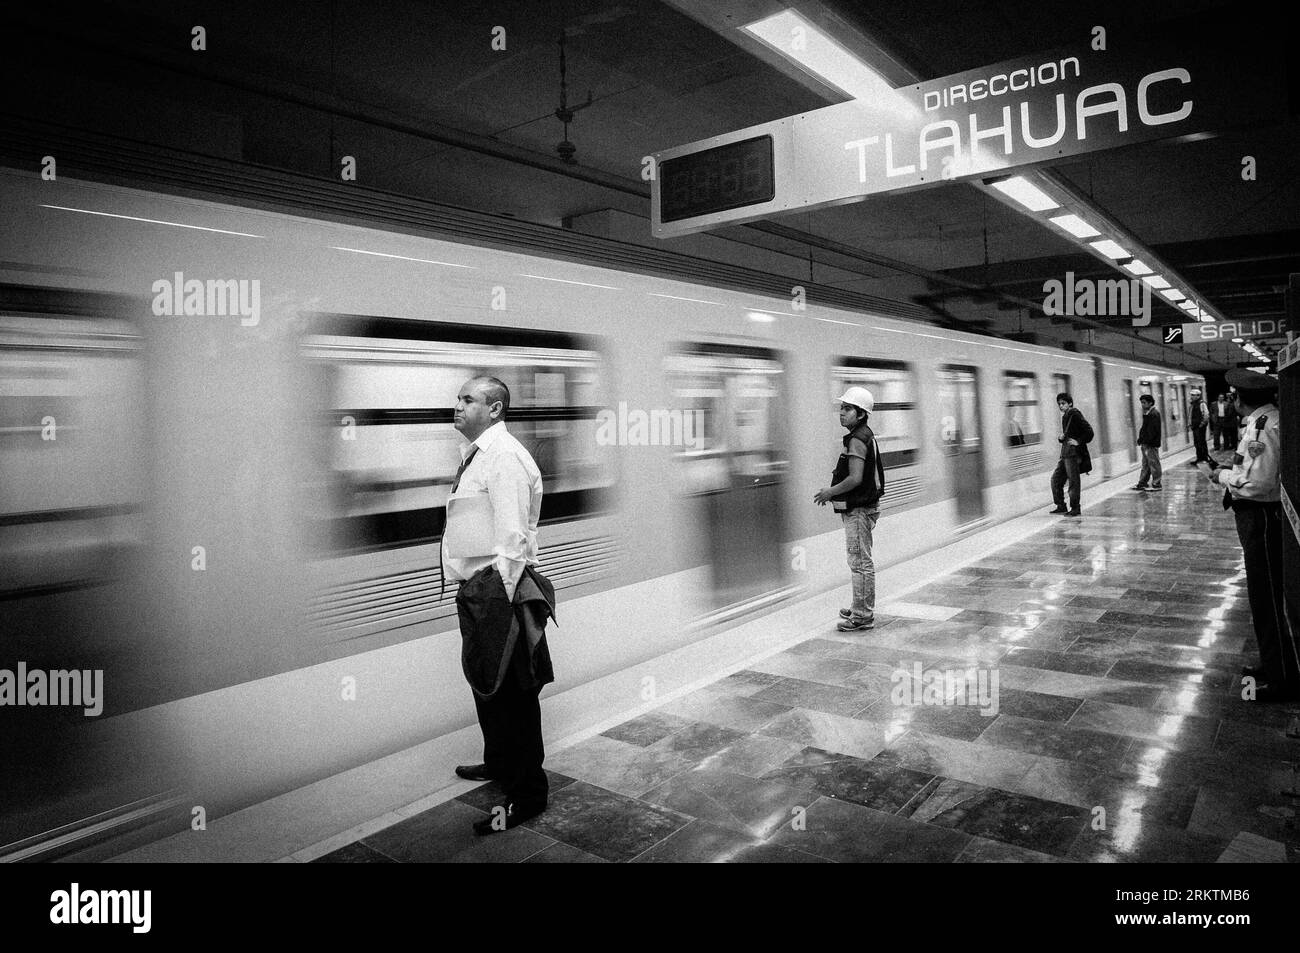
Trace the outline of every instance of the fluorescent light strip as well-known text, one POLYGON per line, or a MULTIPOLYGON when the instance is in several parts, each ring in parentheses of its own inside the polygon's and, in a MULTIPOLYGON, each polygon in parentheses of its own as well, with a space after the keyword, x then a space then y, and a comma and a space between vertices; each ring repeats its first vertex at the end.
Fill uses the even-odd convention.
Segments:
POLYGON ((1127 271, 1134 275, 1144 275, 1151 274, 1153 270, 1140 259, 1134 259, 1134 260, 1122 266, 1127 271))
POLYGON ((1077 215, 1068 214, 1049 218, 1051 222, 1077 238, 1089 238, 1102 233, 1077 215))
POLYGON ((1188 300, 1180 303, 1178 307, 1183 310, 1190 312, 1197 310, 1197 307, 1194 302, 1188 300))
POLYGON ((531 274, 520 273, 519 276, 537 279, 583 286, 611 290, 624 290, 616 287, 573 280, 555 278, 531 274))
POLYGON ((1144 276, 1140 279, 1153 289, 1164 289, 1170 287, 1168 280, 1159 275, 1152 275, 1148 276, 1144 276))
POLYGON ((472 266, 435 260, 431 260, 372 251, 338 246, 329 246, 334 250, 385 258, 437 265, 458 268, 475 269, 477 266, 472 266))
POLYGON ((41 204, 41 207, 51 209, 67 211, 152 224, 156 224, 230 235, 239 237, 264 238, 264 236, 221 229, 160 220, 156 220, 126 215, 74 208, 41 204))
POLYGON ((892 84, 832 37, 795 10, 787 9, 746 25, 742 28, 777 53, 851 98, 870 104, 875 109, 883 109, 903 117, 912 117, 919 114, 916 105, 897 91, 892 84))
POLYGON ((1113 260, 1117 260, 1130 257, 1130 253, 1113 240, 1106 239, 1104 240, 1090 243, 1090 246, 1105 256, 1113 260))
POLYGON ((1186 295, 1178 289, 1170 289, 1166 290, 1162 290, 1161 294, 1171 302, 1177 302, 1186 298, 1186 295))
POLYGON ((1044 211, 1060 207, 1060 205, 1044 192, 1021 175, 1013 177, 990 183, 994 188, 1016 201, 1031 211, 1044 211))
POLYGON ((646 292, 647 295, 697 303, 701 303, 710 305, 726 307, 723 303, 701 299, 697 299, 660 293, 646 292))

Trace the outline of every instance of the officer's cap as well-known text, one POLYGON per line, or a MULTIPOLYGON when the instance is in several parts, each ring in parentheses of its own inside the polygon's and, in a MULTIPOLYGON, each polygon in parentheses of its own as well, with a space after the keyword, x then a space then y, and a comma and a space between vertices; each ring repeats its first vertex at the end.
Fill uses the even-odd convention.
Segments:
POLYGON ((1243 368, 1235 368, 1226 372, 1225 379, 1227 385, 1245 391, 1275 391, 1279 385, 1277 377, 1270 374, 1253 371, 1243 368))

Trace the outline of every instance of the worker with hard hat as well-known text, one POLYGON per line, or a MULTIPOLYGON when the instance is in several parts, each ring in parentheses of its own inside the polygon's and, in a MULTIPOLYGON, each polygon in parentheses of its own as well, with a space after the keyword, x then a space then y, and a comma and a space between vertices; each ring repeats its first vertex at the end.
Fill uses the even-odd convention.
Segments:
POLYGON ((1286 614, 1283 587, 1282 542, 1286 528, 1282 511, 1280 474, 1281 455, 1279 410, 1274 400, 1278 385, 1277 377, 1237 368, 1225 374, 1242 426, 1241 435, 1230 467, 1212 463, 1206 471, 1210 480, 1224 488, 1224 508, 1232 508, 1244 557, 1248 597, 1261 665, 1242 669, 1242 700, 1265 702, 1284 701, 1300 697, 1300 652, 1286 614))
POLYGON ((843 446, 829 486, 818 490, 813 500, 819 506, 831 503, 834 510, 840 513, 845 530, 848 561, 852 583, 852 606, 840 611, 841 620, 836 627, 841 631, 859 631, 871 629, 874 624, 875 590, 875 570, 872 556, 873 534, 879 515, 879 502, 884 492, 884 471, 875 435, 867 422, 874 405, 873 394, 866 387, 850 386, 839 399, 839 422, 848 432, 842 439, 843 446))

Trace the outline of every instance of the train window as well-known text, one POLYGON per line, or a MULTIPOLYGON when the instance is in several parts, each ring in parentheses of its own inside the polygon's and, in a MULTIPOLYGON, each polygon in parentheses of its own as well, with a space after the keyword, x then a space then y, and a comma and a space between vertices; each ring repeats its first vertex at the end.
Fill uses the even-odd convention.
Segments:
POLYGON ((459 385, 472 376, 488 375, 500 378, 512 391, 507 428, 529 451, 541 471, 544 486, 543 523, 595 514, 603 508, 612 477, 609 450, 596 440, 597 414, 606 403, 606 376, 595 346, 571 336, 531 331, 343 316, 317 316, 302 348, 316 372, 317 401, 327 417, 317 446, 325 485, 319 503, 328 524, 317 543, 330 551, 359 551, 436 543, 442 532, 447 498, 460 461, 460 439, 451 422, 459 385))
MULTIPOLYGON (((77 296, 45 289, 23 292, 41 316, 3 313, 11 291, 0 287, 0 474, 0 597, 20 592, 28 596, 109 582, 123 563, 122 554, 140 545, 143 538, 141 515, 146 479, 144 347, 136 326, 115 317, 65 317, 61 307, 77 296)), ((112 314, 110 297, 84 293, 83 309, 71 313, 95 313, 103 299, 105 309, 112 314)))
POLYGON ((915 464, 917 458, 921 428, 916 401, 915 375, 910 365, 903 362, 840 357, 832 369, 831 400, 836 401, 848 386, 862 386, 870 390, 874 399, 874 408, 870 417, 870 425, 877 438, 883 465, 887 470, 915 464))
POLYGON ((1043 430, 1038 379, 1033 373, 1009 371, 1004 376, 1006 412, 1004 426, 1007 446, 1012 447, 1035 445, 1041 443, 1043 430))
POLYGON ((1051 396, 1052 402, 1055 403, 1057 395, 1061 393, 1069 393, 1074 397, 1071 385, 1071 375, 1062 373, 1055 373, 1052 375, 1055 392, 1051 396))

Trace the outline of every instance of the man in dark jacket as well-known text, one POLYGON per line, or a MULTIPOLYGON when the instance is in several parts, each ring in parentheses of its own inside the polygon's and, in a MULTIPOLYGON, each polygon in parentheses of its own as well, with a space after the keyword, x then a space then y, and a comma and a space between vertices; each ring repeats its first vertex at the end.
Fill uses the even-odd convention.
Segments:
POLYGON ((1072 396, 1067 393, 1061 393, 1056 400, 1062 415, 1058 440, 1061 446, 1060 459, 1051 479, 1051 487, 1055 507, 1049 512, 1070 517, 1080 517, 1080 475, 1091 472, 1092 467, 1087 445, 1094 437, 1093 430, 1079 410, 1074 407, 1072 396), (1070 509, 1065 506, 1064 489, 1068 481, 1070 509))
POLYGON ((1193 436, 1196 453, 1196 459, 1189 464, 1193 466, 1203 462, 1212 463, 1208 450, 1206 438, 1206 430, 1209 419, 1209 409, 1198 388, 1193 388, 1190 395, 1191 406, 1189 420, 1189 429, 1193 436))
POLYGON ((1210 422, 1213 438, 1213 446, 1214 450, 1235 449, 1238 437, 1237 415, 1234 400, 1230 399, 1222 393, 1209 407, 1210 422))
POLYGON ((1162 440, 1160 414, 1156 411, 1154 398, 1148 394, 1143 394, 1139 399, 1143 412, 1143 417, 1137 441, 1142 464, 1138 482, 1133 489, 1140 491, 1161 491, 1162 468, 1159 453, 1162 440))

